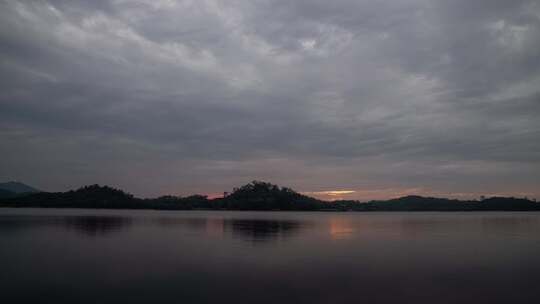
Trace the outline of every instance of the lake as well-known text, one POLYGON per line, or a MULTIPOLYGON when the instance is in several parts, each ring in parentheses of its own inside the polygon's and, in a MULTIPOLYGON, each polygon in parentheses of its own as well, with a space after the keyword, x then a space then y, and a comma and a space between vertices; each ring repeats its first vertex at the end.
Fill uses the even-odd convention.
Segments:
POLYGON ((275 212, 103 210, 51 209, 18 209, 0 208, 0 293, 4 303, 287 303, 540 303, 540 213, 518 212, 379 212, 367 213, 339 212, 275 212))

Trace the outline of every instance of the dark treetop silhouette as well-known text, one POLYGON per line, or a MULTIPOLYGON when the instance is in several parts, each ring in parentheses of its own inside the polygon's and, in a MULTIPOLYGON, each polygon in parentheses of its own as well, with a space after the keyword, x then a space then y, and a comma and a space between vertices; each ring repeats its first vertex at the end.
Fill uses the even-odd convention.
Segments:
POLYGON ((436 198, 416 196, 408 196, 392 200, 363 202, 351 200, 343 200, 331 202, 324 201, 304 195, 287 188, 260 181, 254 181, 239 188, 235 188, 233 192, 221 198, 210 199, 202 195, 193 195, 185 197, 171 196, 163 196, 151 199, 141 199, 123 191, 106 186, 95 185, 87 186, 73 191, 52 193, 48 192, 26 193, 4 193, 0 198, 0 207, 35 207, 134 209, 191 210, 198 209, 235 210, 282 210, 331 211, 476 211, 529 211, 540 210, 540 204, 532 200, 507 197, 494 197, 480 200, 468 200, 464 201, 442 198, 436 198))

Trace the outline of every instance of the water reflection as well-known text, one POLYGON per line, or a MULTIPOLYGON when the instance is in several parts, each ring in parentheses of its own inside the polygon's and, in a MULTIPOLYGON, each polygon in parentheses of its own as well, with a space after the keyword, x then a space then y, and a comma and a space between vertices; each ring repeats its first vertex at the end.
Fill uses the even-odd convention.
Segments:
POLYGON ((153 223, 159 226, 167 228, 177 229, 200 230, 205 230, 206 224, 209 219, 203 218, 195 218, 173 217, 161 217, 154 220, 153 223))
POLYGON ((126 228, 132 224, 132 219, 128 217, 110 216, 0 216, 0 233, 5 232, 7 233, 15 231, 24 231, 47 228, 59 228, 80 233, 86 236, 103 236, 120 230, 126 228))
POLYGON ((88 210, 4 210, 0 209, 0 285, 5 303, 110 303, 123 302, 138 303, 161 302, 206 303, 337 303, 350 304, 362 302, 371 303, 538 303, 540 292, 536 285, 540 278, 540 213, 496 213, 482 212, 460 213, 401 213, 397 212, 349 213, 297 212, 183 212, 88 210))
POLYGON ((338 217, 336 218, 330 218, 329 223, 329 232, 332 239, 345 239, 351 237, 354 231, 352 223, 347 219, 345 218, 338 217))
POLYGON ((107 234, 122 230, 132 224, 132 219, 127 217, 107 216, 69 216, 61 219, 60 224, 69 229, 85 235, 94 237, 107 235, 107 234))
POLYGON ((295 233, 298 233, 304 225, 300 221, 286 220, 280 220, 282 221, 261 219, 254 220, 240 219, 233 219, 229 220, 224 220, 224 229, 232 231, 232 236, 254 243, 261 243, 283 239, 289 237, 295 233))
POLYGON ((159 218, 154 222, 159 226, 177 229, 186 229, 206 234, 211 237, 221 237, 228 236, 252 243, 261 243, 282 240, 300 232, 302 228, 306 226, 307 222, 292 220, 251 219, 214 217, 212 218, 178 218, 169 217, 165 218, 159 218))
POLYGON ((217 237, 221 237, 223 236, 225 231, 224 224, 224 220, 221 218, 210 218, 206 220, 205 225, 206 233, 208 236, 217 237))
POLYGON ((24 230, 37 225, 44 223, 41 221, 37 221, 33 218, 38 218, 40 217, 22 216, 0 216, 0 233, 8 233, 21 230, 24 230))

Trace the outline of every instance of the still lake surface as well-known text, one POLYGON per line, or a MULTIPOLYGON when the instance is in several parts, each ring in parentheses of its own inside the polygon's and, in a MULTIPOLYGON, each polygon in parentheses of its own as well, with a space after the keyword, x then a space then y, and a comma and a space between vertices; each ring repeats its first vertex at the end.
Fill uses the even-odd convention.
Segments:
POLYGON ((0 208, 0 296, 6 303, 316 303, 540 303, 540 213, 518 212, 375 212, 371 213, 303 212, 167 211, 144 211, 53 209, 18 209, 0 208))

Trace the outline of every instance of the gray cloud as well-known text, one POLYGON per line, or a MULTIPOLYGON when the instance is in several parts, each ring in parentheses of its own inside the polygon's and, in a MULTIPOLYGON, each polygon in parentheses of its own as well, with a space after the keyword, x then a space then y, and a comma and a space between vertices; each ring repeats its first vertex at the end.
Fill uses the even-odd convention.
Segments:
POLYGON ((415 191, 428 194, 477 193, 507 193, 540 197, 540 124, 537 118, 540 113, 540 5, 535 1, 332 1, 135 1, 4 1, 0 3, 0 136, 1 140, 0 179, 19 179, 45 189, 61 190, 89 183, 109 183, 144 196, 166 193, 183 194, 194 192, 217 193, 252 179, 266 179, 310 192, 351 189, 358 193, 397 194, 415 191))

